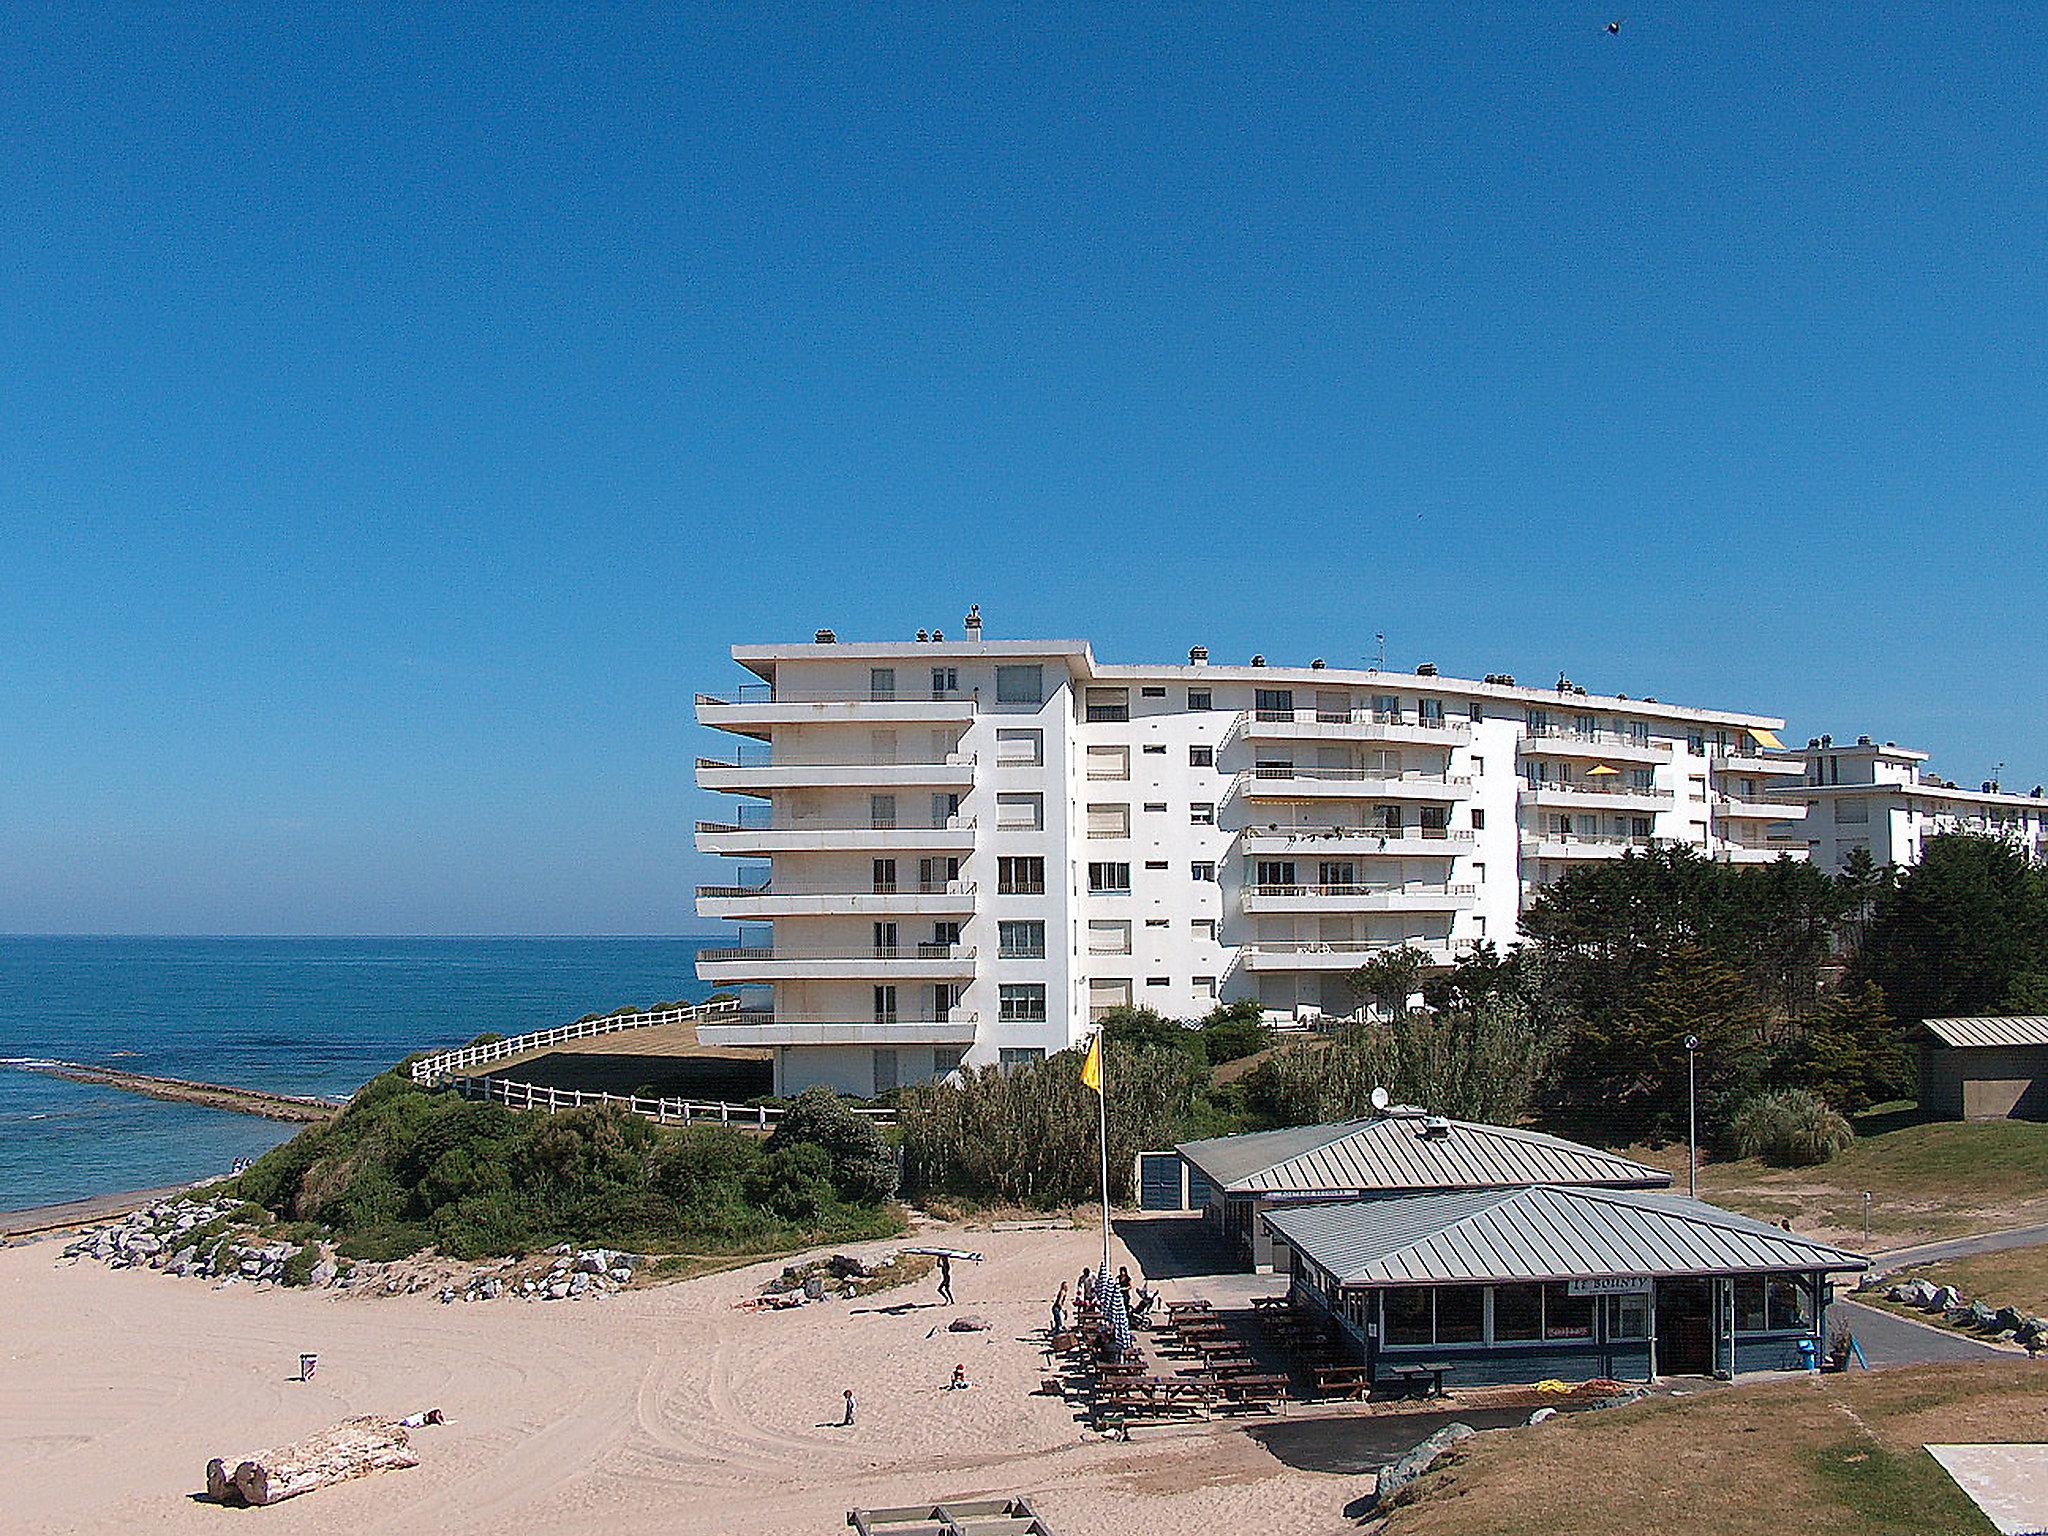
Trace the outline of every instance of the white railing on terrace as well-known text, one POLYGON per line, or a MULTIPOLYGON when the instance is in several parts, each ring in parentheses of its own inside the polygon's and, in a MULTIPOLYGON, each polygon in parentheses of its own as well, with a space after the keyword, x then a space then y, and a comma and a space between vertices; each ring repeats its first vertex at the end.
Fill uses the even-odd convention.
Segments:
POLYGON ((886 887, 854 888, 787 882, 767 882, 745 885, 701 885, 696 888, 697 898, 741 898, 783 896, 809 896, 854 898, 876 896, 916 896, 965 897, 974 895, 976 882, 965 880, 932 881, 904 880, 886 887))
POLYGON ((900 945, 892 949, 867 949, 832 951, 791 950, 785 947, 761 946, 742 946, 699 949, 697 959, 701 962, 806 962, 972 960, 975 954, 973 946, 930 942, 914 942, 900 945))
POLYGON ((1448 788, 1469 787, 1472 782, 1471 776, 1425 771, 1392 771, 1368 768, 1328 767, 1308 765, 1262 765, 1241 771, 1235 782, 1301 779, 1332 782, 1440 785, 1448 788))
POLYGON ((414 1083, 434 1082, 463 1070, 569 1042, 621 1031, 732 1016, 740 1011, 738 999, 639 1013, 610 1015, 519 1035, 495 1042, 467 1046, 423 1056, 411 1064, 410 1075, 414 1083))
POLYGON ((1675 799, 1673 790, 1632 785, 1627 783, 1609 784, 1578 780, 1524 780, 1523 789, 1525 793, 1551 793, 1592 798, 1644 798, 1670 802, 1675 799))
POLYGON ((1367 709, 1327 710, 1310 708, 1278 709, 1257 708, 1240 713, 1259 723, 1314 723, 1340 725, 1381 725, 1440 731, 1447 737, 1469 733, 1469 722, 1441 717, 1426 717, 1415 713, 1367 709))
MULTIPOLYGON (((663 1124, 712 1124, 765 1130, 779 1122, 786 1112, 782 1106, 734 1104, 728 1102, 645 1097, 586 1090, 566 1089, 494 1078, 461 1078, 454 1085, 462 1097, 500 1103, 510 1108, 555 1111, 607 1104, 663 1124)), ((883 1123, 894 1121, 894 1110, 850 1106, 854 1114, 883 1123)))
POLYGON ((1448 944, 1439 940, 1390 941, 1386 940, 1257 940, 1242 947, 1251 954, 1289 955, 1294 954, 1350 954, 1369 955, 1391 952, 1405 947, 1417 949, 1432 957, 1448 954, 1448 944))
POLYGON ((1655 837, 1625 834, 1596 834, 1541 830, 1532 830, 1524 835, 1523 842, 1528 843, 1580 845, 1606 847, 1632 847, 1651 848, 1661 841, 1655 837))
POLYGON ((906 767, 910 768, 971 767, 975 765, 975 754, 968 752, 950 752, 942 758, 897 758, 850 761, 793 761, 764 752, 740 752, 728 759, 699 756, 696 760, 696 768, 720 770, 743 769, 747 770, 787 768, 802 769, 840 769, 862 771, 878 768, 906 767))
POLYGON ((695 699, 699 705, 720 706, 777 703, 820 703, 875 704, 957 702, 973 703, 978 698, 974 689, 960 688, 882 693, 845 690, 795 690, 764 684, 740 685, 731 696, 698 692, 695 699))
POLYGON ((1269 824, 1264 825, 1247 825, 1239 830, 1240 837, 1278 837, 1298 842, 1307 842, 1343 839, 1377 839, 1383 842, 1392 839, 1409 839, 1438 842, 1470 843, 1476 840, 1471 829, 1428 828, 1419 825, 1393 826, 1338 826, 1303 824, 1269 824))
POLYGON ((888 1018, 862 1017, 847 1011, 820 1013, 803 1013, 755 1008, 742 1010, 720 1021, 721 1025, 760 1027, 789 1024, 810 1025, 842 1025, 865 1028, 905 1025, 975 1024, 980 1021, 976 1011, 957 1009, 945 1017, 902 1012, 888 1018))
POLYGON ((696 821, 695 831, 704 833, 777 832, 781 833, 931 831, 971 832, 975 826, 975 817, 955 814, 942 822, 920 822, 904 820, 878 825, 872 821, 852 822, 828 822, 812 820, 774 821, 769 815, 725 821, 696 821))
POLYGON ((1307 897, 1366 898, 1384 896, 1473 896, 1477 894, 1476 883, 1410 882, 1381 884, 1350 883, 1249 884, 1244 887, 1245 896, 1270 897, 1307 897))
POLYGON ((1547 744, 1584 745, 1590 748, 1618 747, 1645 750, 1666 754, 1673 752, 1673 742, 1604 729, 1590 731, 1580 730, 1567 725, 1552 724, 1543 726, 1524 726, 1526 739, 1547 744))

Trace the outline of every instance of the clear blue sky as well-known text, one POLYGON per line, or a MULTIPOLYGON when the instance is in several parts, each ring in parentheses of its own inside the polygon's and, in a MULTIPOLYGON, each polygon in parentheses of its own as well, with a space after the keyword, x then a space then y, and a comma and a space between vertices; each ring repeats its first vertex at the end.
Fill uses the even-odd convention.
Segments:
POLYGON ((1956 778, 2048 779, 2048 382, 2045 13, 2033 7, 1631 7, 1619 38, 1594 6, 1345 7, 1258 24, 1224 8, 811 8, 729 25, 710 7, 363 15, 352 5, 228 24, 219 8, 13 7, 0 34, 0 932, 695 932, 691 692, 731 683, 730 642, 952 626, 976 599, 996 635, 1088 635, 1103 658, 1366 656, 1384 629, 1390 657, 1787 714, 1794 735, 1865 730, 1930 748, 1956 778))

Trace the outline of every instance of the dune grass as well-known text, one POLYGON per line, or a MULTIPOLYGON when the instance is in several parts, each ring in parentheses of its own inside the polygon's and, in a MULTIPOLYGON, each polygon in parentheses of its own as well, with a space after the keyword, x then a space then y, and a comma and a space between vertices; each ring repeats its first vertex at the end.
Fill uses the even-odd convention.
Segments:
POLYGON ((1728 1388, 1562 1418, 1542 1426, 1480 1436, 1445 1471, 1425 1477, 1393 1512, 1385 1536, 1568 1536, 1784 1536, 1983 1536, 1995 1529, 1923 1448, 1929 1442, 2037 1442, 2048 1438, 2048 1402, 2038 1365, 2003 1361, 1963 1367, 1947 1365, 1728 1388))

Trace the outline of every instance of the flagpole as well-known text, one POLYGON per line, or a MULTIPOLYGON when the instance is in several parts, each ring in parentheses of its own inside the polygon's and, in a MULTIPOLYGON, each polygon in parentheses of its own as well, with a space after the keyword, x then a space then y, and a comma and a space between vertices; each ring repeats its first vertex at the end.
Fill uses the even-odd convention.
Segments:
POLYGON ((1100 1273, 1106 1277, 1109 1267, 1110 1249, 1109 1163, 1108 1154, 1106 1098, 1107 1076, 1106 1062, 1107 1054, 1103 1035, 1100 1031, 1097 1038, 1099 1054, 1098 1067, 1101 1077, 1098 1090, 1101 1172, 1102 1227, 1102 1267, 1100 1273))

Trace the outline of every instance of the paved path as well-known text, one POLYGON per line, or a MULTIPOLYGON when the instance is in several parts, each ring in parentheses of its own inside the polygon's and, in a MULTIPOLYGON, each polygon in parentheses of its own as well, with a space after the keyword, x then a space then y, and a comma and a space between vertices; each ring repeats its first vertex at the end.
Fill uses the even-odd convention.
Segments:
POLYGON ((2048 1224, 1943 1241, 1883 1252, 1873 1256, 1887 1272, 1908 1266, 2013 1248, 2048 1244, 2048 1224))
POLYGON ((1949 1330, 1840 1298, 1830 1307, 1830 1317, 1846 1325, 1859 1341, 1865 1360, 1872 1367, 2014 1358, 2014 1354, 1949 1330))

